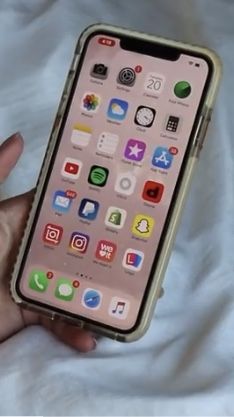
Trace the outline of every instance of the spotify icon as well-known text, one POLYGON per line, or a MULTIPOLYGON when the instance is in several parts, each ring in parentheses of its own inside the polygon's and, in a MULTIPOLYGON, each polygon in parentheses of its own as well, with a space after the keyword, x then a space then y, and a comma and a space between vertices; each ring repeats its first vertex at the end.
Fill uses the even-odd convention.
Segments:
POLYGON ((93 165, 90 170, 88 181, 90 184, 95 185, 101 187, 105 186, 109 174, 109 170, 106 168, 101 166, 93 165))
POLYGON ((190 95, 191 91, 191 85, 186 81, 180 81, 176 83, 174 89, 174 93, 176 96, 177 97, 182 99, 186 98, 190 95))

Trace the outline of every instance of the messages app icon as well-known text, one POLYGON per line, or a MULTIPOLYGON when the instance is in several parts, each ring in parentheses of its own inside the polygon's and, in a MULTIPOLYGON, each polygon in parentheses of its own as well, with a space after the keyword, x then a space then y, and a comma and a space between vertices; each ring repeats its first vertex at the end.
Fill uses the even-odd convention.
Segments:
POLYGON ((110 102, 108 107, 107 114, 108 118, 120 121, 124 120, 126 116, 128 108, 128 102, 117 98, 112 98, 110 102))
POLYGON ((74 288, 71 281, 67 279, 63 278, 60 278, 57 282, 55 293, 56 298, 63 300, 70 301, 73 299, 74 293, 74 288))

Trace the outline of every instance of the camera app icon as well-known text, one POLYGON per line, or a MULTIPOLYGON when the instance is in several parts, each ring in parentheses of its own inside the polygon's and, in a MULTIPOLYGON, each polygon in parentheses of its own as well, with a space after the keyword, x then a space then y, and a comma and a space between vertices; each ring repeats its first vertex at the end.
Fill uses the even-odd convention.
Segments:
POLYGON ((78 232, 73 232, 70 239, 70 243, 69 246, 71 250, 77 252, 81 253, 85 253, 87 249, 89 241, 89 236, 85 234, 78 232))
POLYGON ((108 67, 101 63, 96 63, 92 68, 90 74, 92 77, 97 78, 103 80, 107 79, 108 75, 108 67))

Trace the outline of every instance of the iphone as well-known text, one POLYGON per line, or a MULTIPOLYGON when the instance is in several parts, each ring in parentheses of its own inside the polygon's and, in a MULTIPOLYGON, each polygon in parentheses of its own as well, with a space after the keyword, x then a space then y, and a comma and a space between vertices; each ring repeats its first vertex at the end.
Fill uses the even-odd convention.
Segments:
POLYGON ((220 61, 215 53, 207 49, 102 24, 97 24, 86 29, 79 39, 61 99, 36 189, 34 200, 14 270, 11 287, 13 299, 23 307, 35 310, 48 315, 53 319, 59 318, 121 341, 132 341, 138 339, 147 329, 160 293, 162 282, 184 202, 210 119, 221 71, 220 61))

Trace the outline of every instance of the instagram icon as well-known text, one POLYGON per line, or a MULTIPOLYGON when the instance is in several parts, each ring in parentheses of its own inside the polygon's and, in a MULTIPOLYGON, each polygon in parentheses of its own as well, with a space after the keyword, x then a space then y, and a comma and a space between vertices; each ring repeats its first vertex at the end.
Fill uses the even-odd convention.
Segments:
POLYGON ((71 250, 81 253, 85 253, 87 249, 89 241, 89 236, 85 234, 77 232, 73 232, 71 236, 69 246, 71 250))

